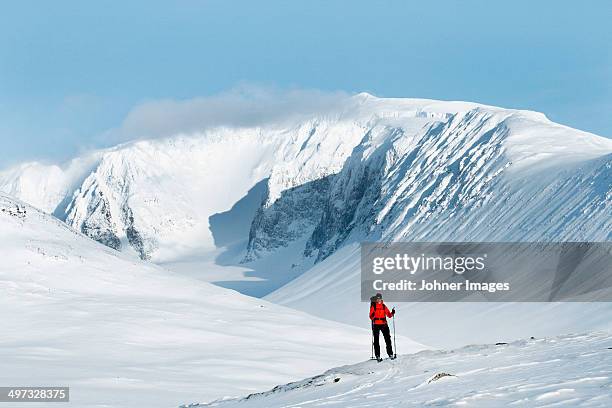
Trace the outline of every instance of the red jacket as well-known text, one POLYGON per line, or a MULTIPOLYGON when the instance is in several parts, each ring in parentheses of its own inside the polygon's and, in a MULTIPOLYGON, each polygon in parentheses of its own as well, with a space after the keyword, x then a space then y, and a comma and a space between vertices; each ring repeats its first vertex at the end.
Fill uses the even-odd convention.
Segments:
POLYGON ((387 324, 386 317, 392 318, 393 314, 384 303, 379 304, 377 302, 375 305, 371 306, 369 316, 373 323, 373 324, 380 325, 387 324))

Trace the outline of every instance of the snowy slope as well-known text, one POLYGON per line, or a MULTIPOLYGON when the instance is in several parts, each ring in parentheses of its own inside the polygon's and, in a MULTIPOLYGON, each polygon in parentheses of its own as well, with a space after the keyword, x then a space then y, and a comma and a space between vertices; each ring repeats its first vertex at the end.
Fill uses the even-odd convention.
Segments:
POLYGON ((79 187, 85 178, 95 167, 104 151, 95 151, 76 158, 61 166, 53 164, 44 164, 36 162, 24 163, 0 172, 0 190, 11 196, 16 197, 48 213, 52 213, 62 208, 70 198, 75 189, 79 187))
POLYGON ((271 390, 236 400, 229 400, 193 406, 230 408, 329 407, 409 407, 442 406, 497 407, 507 406, 536 407, 569 406, 574 407, 608 407, 612 405, 612 337, 608 332, 580 335, 572 335, 555 338, 525 340, 499 345, 475 345, 449 351, 424 351, 416 354, 400 356, 397 360, 378 363, 371 361, 332 369, 321 375, 285 385, 278 386, 271 390))
MULTIPOLYGON (((234 396, 313 374, 331 365, 344 364, 369 356, 369 331, 327 321, 170 272, 107 248, 74 231, 60 221, 8 196, 0 195, 0 317, 4 323, 0 345, 1 374, 0 383, 8 385, 70 385, 72 405, 80 407, 133 407, 139 405, 155 407, 176 406, 183 402, 234 396)), ((418 349, 418 345, 402 337, 402 347, 418 349)))

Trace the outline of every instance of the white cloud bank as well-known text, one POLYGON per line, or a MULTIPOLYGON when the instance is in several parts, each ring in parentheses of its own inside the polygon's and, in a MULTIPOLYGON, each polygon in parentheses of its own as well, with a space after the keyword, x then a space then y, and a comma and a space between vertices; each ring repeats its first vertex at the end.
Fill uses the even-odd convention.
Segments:
POLYGON ((292 89, 285 90, 251 85, 243 85, 216 95, 182 100, 168 99, 149 101, 134 107, 128 114, 120 127, 106 132, 102 136, 105 142, 119 142, 136 139, 165 137, 180 133, 188 134, 212 127, 224 126, 243 127, 260 126, 272 123, 280 123, 302 117, 307 117, 319 113, 332 114, 341 110, 350 95, 342 91, 332 92, 316 90, 292 89))

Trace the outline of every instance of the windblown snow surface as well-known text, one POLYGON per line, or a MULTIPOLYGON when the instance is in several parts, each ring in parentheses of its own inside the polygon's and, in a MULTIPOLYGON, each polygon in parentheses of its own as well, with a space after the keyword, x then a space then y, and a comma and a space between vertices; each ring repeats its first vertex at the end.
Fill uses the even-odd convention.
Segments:
MULTIPOLYGON (((226 396, 236 396, 316 373, 332 365, 349 363, 360 359, 369 352, 369 331, 324 320, 174 273, 124 255, 97 243, 74 231, 60 221, 10 197, 0 194, 0 316, 3 326, 0 341, 0 382, 3 386, 50 385, 71 387, 71 407, 169 407, 195 400, 210 400, 226 396)), ((402 337, 404 348, 417 350, 423 347, 402 337)))
POLYGON ((425 351, 382 362, 370 361, 331 369, 323 374, 300 381, 278 386, 269 391, 250 395, 240 399, 217 401, 207 404, 195 404, 191 407, 248 408, 282 408, 338 407, 355 408, 380 407, 439 407, 443 406, 462 407, 612 407, 612 336, 603 332, 542 339, 532 339, 494 345, 472 345, 449 351, 425 351))

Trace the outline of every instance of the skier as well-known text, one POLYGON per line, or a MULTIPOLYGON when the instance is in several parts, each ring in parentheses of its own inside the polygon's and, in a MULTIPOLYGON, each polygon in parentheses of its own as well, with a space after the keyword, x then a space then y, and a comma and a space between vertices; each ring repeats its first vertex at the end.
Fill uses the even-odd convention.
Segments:
POLYGON ((382 294, 378 293, 373 297, 371 299, 371 304, 369 316, 372 322, 372 328, 374 340, 374 348, 375 356, 378 362, 382 361, 380 355, 379 332, 382 332, 386 345, 386 350, 390 360, 395 358, 392 347, 391 341, 390 330, 386 318, 390 318, 394 316, 395 312, 394 308, 390 311, 387 306, 383 303, 382 294))

